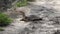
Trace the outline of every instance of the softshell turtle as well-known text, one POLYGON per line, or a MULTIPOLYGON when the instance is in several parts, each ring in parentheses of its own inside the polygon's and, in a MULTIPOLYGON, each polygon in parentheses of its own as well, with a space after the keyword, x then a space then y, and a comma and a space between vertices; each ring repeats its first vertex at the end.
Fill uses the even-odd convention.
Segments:
POLYGON ((22 19, 20 20, 23 21, 39 21, 43 19, 35 15, 29 15, 31 16, 26 16, 22 19))

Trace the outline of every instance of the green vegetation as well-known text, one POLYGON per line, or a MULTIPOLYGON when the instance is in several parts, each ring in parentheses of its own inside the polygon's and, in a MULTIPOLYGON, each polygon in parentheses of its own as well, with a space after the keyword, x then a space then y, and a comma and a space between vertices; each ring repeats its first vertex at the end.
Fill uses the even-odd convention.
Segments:
POLYGON ((26 0, 30 2, 36 1, 34 0, 26 0))
POLYGON ((18 7, 26 6, 27 4, 27 0, 22 0, 16 3, 17 8, 18 7))
POLYGON ((12 21, 13 20, 6 15, 7 14, 0 13, 0 27, 6 26, 10 24, 12 21))

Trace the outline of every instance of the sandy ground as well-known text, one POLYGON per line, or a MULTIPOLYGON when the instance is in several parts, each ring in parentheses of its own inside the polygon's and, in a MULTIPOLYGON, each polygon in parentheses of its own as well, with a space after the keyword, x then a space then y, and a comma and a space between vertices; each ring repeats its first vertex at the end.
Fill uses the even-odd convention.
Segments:
MULTIPOLYGON (((18 19, 15 19, 13 23, 9 26, 4 28, 5 30, 6 31, 1 31, 0 34, 20 34, 20 32, 24 30, 24 28, 30 24, 31 23, 27 23, 23 21, 20 21, 20 18, 16 18, 18 19)), ((39 0, 35 2, 32 2, 32 4, 36 5, 40 5, 48 7, 46 6, 48 5, 49 9, 50 8, 54 7, 53 8, 58 10, 59 11, 60 11, 59 8, 60 10, 60 0, 52 0, 52 2, 48 2, 44 0, 39 1, 39 0), (47 3, 48 3, 49 4, 47 4, 47 3), (54 5, 54 3, 55 3, 55 4, 54 5), (51 7, 49 7, 49 6, 50 6, 51 7)), ((42 24, 42 28, 43 27, 45 28, 41 29, 43 31, 46 30, 44 31, 48 30, 55 30, 59 29, 60 30, 59 26, 60 27, 59 25, 49 25, 45 23, 46 24, 42 24), (52 29, 50 29, 50 28, 51 28, 52 29)), ((51 32, 45 33, 47 32, 41 32, 41 34, 47 34, 51 32)), ((33 34, 38 34, 39 33, 37 29, 36 33, 33 34)), ((60 13, 60 12, 58 12, 56 13, 60 13)))

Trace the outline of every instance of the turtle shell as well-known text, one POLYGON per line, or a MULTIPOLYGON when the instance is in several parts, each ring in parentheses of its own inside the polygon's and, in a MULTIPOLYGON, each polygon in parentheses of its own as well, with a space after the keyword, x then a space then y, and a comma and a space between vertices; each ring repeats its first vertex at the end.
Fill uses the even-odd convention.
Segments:
POLYGON ((28 21, 26 22, 31 21, 39 21, 43 19, 35 15, 31 15, 29 16, 27 18, 27 16, 20 21, 28 21))

